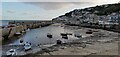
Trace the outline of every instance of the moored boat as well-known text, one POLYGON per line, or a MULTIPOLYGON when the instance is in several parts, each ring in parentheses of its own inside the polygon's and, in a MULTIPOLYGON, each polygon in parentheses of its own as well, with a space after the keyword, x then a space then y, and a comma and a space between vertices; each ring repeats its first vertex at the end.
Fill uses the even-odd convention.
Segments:
POLYGON ((19 32, 17 32, 13 35, 18 36, 22 34, 19 32))
POLYGON ((52 34, 48 33, 47 36, 48 38, 52 38, 52 34))

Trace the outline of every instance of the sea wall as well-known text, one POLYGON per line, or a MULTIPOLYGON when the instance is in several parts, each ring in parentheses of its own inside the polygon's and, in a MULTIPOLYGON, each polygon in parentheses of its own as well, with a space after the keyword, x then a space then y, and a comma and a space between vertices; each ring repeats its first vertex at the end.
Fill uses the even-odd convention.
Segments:
POLYGON ((23 26, 21 25, 19 26, 9 28, 12 29, 8 32, 10 32, 8 38, 12 38, 10 37, 14 36, 14 34, 18 32, 23 33, 21 32, 27 30, 27 26, 25 25, 23 26))
POLYGON ((0 32, 3 32, 0 34, 1 38, 5 38, 6 40, 6 38, 10 39, 18 32, 20 32, 22 34, 24 30, 25 33, 28 28, 31 29, 33 29, 41 27, 47 26, 53 23, 49 21, 50 22, 44 22, 46 21, 40 23, 36 23, 30 22, 32 23, 26 23, 15 26, 4 28, 0 29, 0 32))

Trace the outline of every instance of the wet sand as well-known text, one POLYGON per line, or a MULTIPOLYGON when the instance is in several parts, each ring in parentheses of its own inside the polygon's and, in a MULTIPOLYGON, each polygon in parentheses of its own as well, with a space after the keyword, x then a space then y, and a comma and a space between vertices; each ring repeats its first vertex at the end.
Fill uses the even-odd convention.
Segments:
MULTIPOLYGON (((118 41, 119 41, 118 37, 118 33, 108 31, 104 30, 98 29, 97 28, 98 32, 94 32, 93 34, 88 36, 89 37, 85 37, 81 39, 74 40, 74 41, 72 42, 83 43, 82 44, 71 44, 63 46, 56 47, 56 51, 52 51, 48 53, 45 52, 41 54, 42 53, 37 53, 34 55, 119 55, 118 52, 118 41), (82 45, 84 43, 85 46, 84 49, 82 45)), ((85 31, 83 30, 87 31, 85 30, 89 28, 85 28, 81 29, 77 29, 80 30, 85 31)), ((91 30, 95 30, 97 29, 93 29, 91 30)), ((82 34, 86 34, 84 33, 86 32, 82 33, 82 34)), ((54 47, 53 49, 55 49, 54 47)))

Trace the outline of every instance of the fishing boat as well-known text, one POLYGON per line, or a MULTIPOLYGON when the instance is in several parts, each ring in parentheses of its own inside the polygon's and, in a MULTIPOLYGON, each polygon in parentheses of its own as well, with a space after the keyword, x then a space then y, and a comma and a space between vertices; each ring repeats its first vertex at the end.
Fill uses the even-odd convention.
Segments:
POLYGON ((52 34, 48 33, 47 36, 48 38, 52 38, 52 34))
POLYGON ((10 57, 18 55, 17 54, 17 53, 16 49, 11 49, 7 51, 6 54, 7 56, 5 57, 10 57))
POLYGON ((79 33, 75 33, 74 36, 79 38, 83 36, 79 33))
POLYGON ((74 36, 79 38, 83 37, 82 36, 79 31, 75 31, 74 36))
POLYGON ((61 33, 62 38, 64 39, 68 39, 67 33, 61 33))
POLYGON ((92 34, 93 32, 93 31, 89 29, 89 30, 86 31, 86 34, 92 34))
POLYGON ((61 36, 67 36, 67 33, 60 33, 61 36))
POLYGON ((63 39, 68 39, 68 36, 62 36, 63 39))
POLYGON ((29 27, 26 31, 30 31, 29 27))
POLYGON ((58 39, 57 38, 57 43, 55 44, 62 44, 62 41, 58 39))
POLYGON ((17 32, 13 35, 18 36, 22 34, 19 32, 17 32))
POLYGON ((30 50, 32 46, 31 47, 31 43, 26 42, 24 45, 24 50, 26 51, 30 50))
POLYGON ((23 40, 24 39, 20 39, 20 45, 24 45, 23 40))
POLYGON ((65 33, 68 35, 72 35, 72 33, 65 33))
POLYGON ((22 33, 26 32, 24 31, 23 29, 22 33))

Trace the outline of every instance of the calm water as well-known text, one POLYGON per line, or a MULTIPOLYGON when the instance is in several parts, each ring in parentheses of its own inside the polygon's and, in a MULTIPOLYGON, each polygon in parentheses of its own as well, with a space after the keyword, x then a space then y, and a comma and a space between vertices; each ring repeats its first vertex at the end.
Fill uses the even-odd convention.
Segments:
POLYGON ((0 20, 0 26, 5 26, 9 24, 9 22, 14 22, 12 21, 18 22, 29 21, 45 21, 43 20, 0 20))
MULTIPOLYGON (((71 33, 75 31, 68 29, 63 29, 65 28, 60 26, 56 26, 50 25, 52 26, 45 27, 34 29, 33 29, 29 31, 19 39, 13 42, 12 44, 19 44, 19 40, 22 39, 25 41, 23 42, 29 42, 33 44, 33 45, 42 44, 46 44, 55 43, 57 39, 62 39, 60 35, 60 33, 66 32, 70 32, 71 33), (47 33, 51 33, 53 36, 53 38, 51 40, 48 38, 47 37, 47 33)), ((69 36, 68 35, 69 39, 73 39, 75 37, 73 36, 69 36)))
POLYGON ((0 20, 0 26, 4 26, 8 25, 9 21, 7 20, 0 20))

